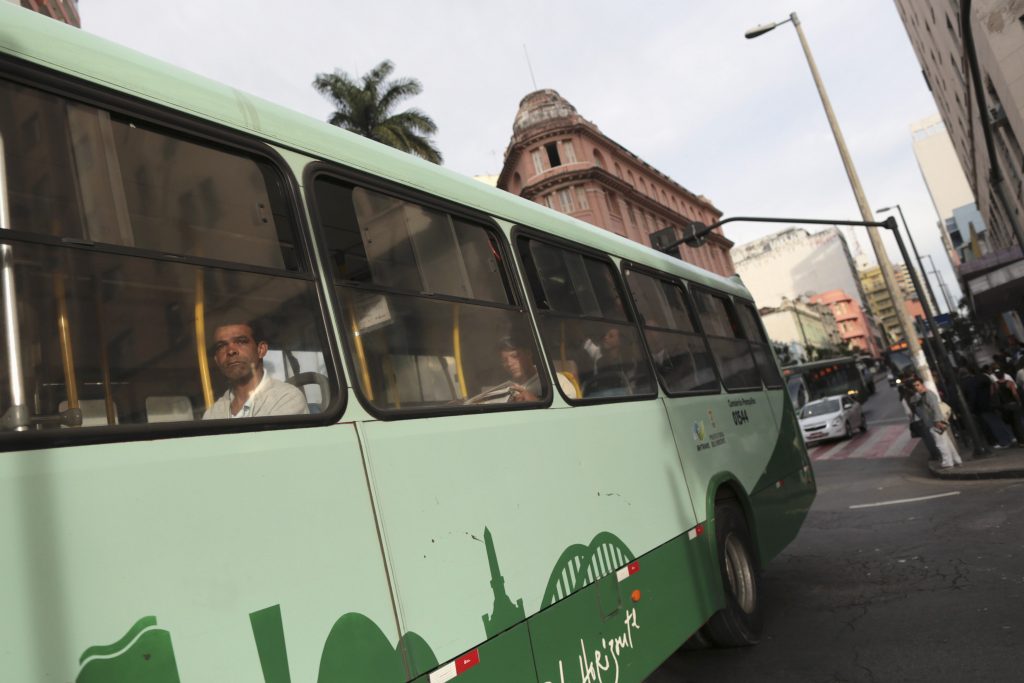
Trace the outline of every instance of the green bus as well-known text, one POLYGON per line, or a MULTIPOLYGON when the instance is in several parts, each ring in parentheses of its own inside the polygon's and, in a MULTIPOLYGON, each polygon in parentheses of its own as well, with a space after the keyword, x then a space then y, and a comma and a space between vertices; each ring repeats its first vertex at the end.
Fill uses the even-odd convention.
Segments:
POLYGON ((205 681, 538 682, 641 681, 694 633, 722 647, 756 643, 762 628, 759 569, 795 538, 815 495, 815 482, 793 411, 749 293, 742 285, 501 191, 127 50, 9 3, 0 3, 0 243, 3 325, 0 383, 0 636, 5 680, 158 683, 205 681))

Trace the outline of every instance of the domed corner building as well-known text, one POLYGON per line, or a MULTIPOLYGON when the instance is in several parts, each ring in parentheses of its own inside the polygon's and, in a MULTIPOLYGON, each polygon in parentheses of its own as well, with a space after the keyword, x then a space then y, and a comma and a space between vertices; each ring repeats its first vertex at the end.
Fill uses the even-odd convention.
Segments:
MULTIPOLYGON (((646 245, 651 245, 651 233, 673 226, 681 237, 681 229, 692 220, 712 224, 723 215, 706 197, 694 194, 602 133, 596 125, 580 116, 574 107, 554 90, 544 89, 527 94, 520 103, 497 187, 646 245)), ((680 245, 679 256, 684 260, 726 277, 735 273, 729 250, 734 244, 716 228, 701 248, 680 245)))

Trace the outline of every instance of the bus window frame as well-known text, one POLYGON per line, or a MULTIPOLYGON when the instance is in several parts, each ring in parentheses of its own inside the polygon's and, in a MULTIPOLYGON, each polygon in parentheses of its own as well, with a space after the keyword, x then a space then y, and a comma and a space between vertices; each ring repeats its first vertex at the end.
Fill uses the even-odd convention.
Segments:
MULTIPOLYGON (((694 327, 694 333, 689 333, 677 330, 652 326, 653 330, 685 335, 694 334, 702 339, 709 357, 713 360, 712 369, 718 382, 718 388, 714 389, 687 391, 670 391, 663 381, 659 373, 655 372, 662 390, 667 396, 672 397, 707 396, 721 394, 724 389, 724 385, 707 336, 695 311, 693 302, 687 285, 692 283, 679 277, 631 261, 623 260, 622 265, 622 278, 634 309, 642 332, 648 327, 642 322, 638 307, 629 288, 625 272, 627 269, 680 288, 683 294, 684 303, 694 327)), ((647 351, 648 358, 653 362, 653 355, 648 346, 647 351)), ((647 339, 644 333, 643 342, 647 347, 647 339)))
MULTIPOLYGON (((712 350, 712 356, 715 361, 716 369, 722 382, 722 387, 726 393, 746 393, 765 390, 764 380, 759 370, 749 342, 746 338, 738 319, 736 318, 736 323, 740 331, 745 336, 735 337, 721 337, 704 334, 710 347, 712 339, 738 339, 747 343, 747 348, 752 360, 759 379, 758 385, 752 386, 729 388, 725 383, 723 374, 718 366, 718 360, 712 350)), ((702 284, 690 282, 691 289, 705 292, 712 296, 717 296, 723 299, 729 315, 729 308, 733 306, 733 295, 702 284)), ((704 326, 702 320, 700 324, 703 332, 704 326)), ((736 316, 736 312, 732 310, 731 315, 736 316)))
MULTIPOLYGON (((625 396, 615 396, 593 399, 571 398, 565 394, 558 382, 554 382, 560 394, 567 404, 576 407, 614 403, 651 400, 659 397, 657 374, 654 368, 644 339, 643 330, 639 325, 638 316, 613 255, 561 237, 521 224, 515 224, 512 229, 510 236, 517 268, 521 276, 529 305, 539 337, 540 323, 541 316, 549 315, 563 318, 603 323, 609 323, 607 319, 588 316, 550 312, 539 308, 533 296, 532 288, 526 286, 526 268, 518 245, 520 238, 533 239, 557 248, 566 249, 605 263, 611 267, 628 320, 624 323, 632 325, 641 338, 641 348, 646 365, 654 380, 655 390, 648 394, 625 396)), ((540 349, 550 367, 554 367, 547 358, 547 352, 542 339, 540 349)))
POLYGON ((545 409, 552 404, 554 392, 550 372, 541 342, 525 296, 523 283, 508 239, 495 218, 490 214, 391 180, 372 175, 333 161, 318 159, 307 164, 303 172, 303 186, 306 190, 306 206, 309 213, 312 237, 323 264, 324 284, 329 290, 330 299, 337 312, 338 340, 348 377, 358 377, 358 367, 342 326, 344 308, 337 291, 340 286, 350 287, 357 290, 416 297, 430 300, 501 309, 525 314, 537 354, 535 362, 540 380, 546 391, 546 396, 542 401, 525 403, 437 405, 425 408, 382 410, 368 400, 357 380, 348 385, 367 414, 384 421, 545 409), (336 278, 329 260, 329 245, 321 224, 314 183, 323 177, 354 187, 359 187, 447 214, 454 218, 463 219, 481 228, 494 238, 501 254, 508 290, 512 303, 505 305, 479 300, 341 280, 336 278))
POLYGON ((332 328, 330 311, 320 264, 313 249, 311 226, 306 219, 298 183, 287 162, 276 148, 255 136, 103 86, 51 71, 41 66, 2 56, 0 60, 0 79, 54 96, 104 110, 111 114, 137 120, 151 130, 192 143, 269 164, 281 182, 285 201, 293 222, 295 246, 299 269, 294 271, 220 260, 44 235, 11 229, 2 236, 4 241, 177 263, 204 269, 230 270, 314 283, 317 309, 312 312, 323 347, 322 352, 336 395, 326 409, 316 414, 270 416, 230 420, 195 420, 176 422, 128 423, 81 428, 0 432, 0 452, 56 447, 233 433, 249 433, 278 429, 323 426, 338 423, 347 406, 347 386, 340 361, 341 355, 332 328))

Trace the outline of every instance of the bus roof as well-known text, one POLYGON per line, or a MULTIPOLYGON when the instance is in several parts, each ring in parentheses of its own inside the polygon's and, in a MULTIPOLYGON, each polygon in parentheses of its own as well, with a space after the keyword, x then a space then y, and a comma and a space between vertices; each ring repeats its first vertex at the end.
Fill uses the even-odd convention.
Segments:
POLYGON ((0 2, 0 52, 5 54, 249 134, 276 145, 376 175, 473 208, 509 222, 537 228, 551 234, 748 299, 753 298, 737 277, 720 276, 622 237, 423 160, 169 64, 10 3, 0 2))

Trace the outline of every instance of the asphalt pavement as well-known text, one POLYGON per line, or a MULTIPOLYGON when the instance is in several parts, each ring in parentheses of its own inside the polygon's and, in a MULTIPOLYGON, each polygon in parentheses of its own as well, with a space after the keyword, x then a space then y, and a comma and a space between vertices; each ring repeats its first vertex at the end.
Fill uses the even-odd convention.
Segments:
POLYGON ((868 424, 875 430, 879 428, 890 430, 894 436, 882 436, 868 442, 858 439, 849 447, 828 443, 818 449, 812 448, 812 460, 827 459, 840 459, 846 457, 886 458, 911 456, 915 461, 923 463, 927 474, 939 479, 952 480, 1024 478, 1024 446, 990 451, 986 456, 974 456, 967 447, 959 446, 964 465, 944 469, 936 462, 928 459, 923 442, 919 439, 908 439, 909 425, 905 407, 899 400, 897 390, 887 386, 884 374, 875 377, 876 393, 863 405, 868 424))

